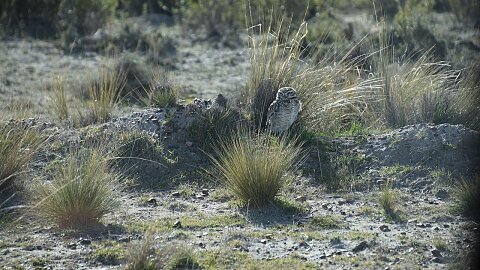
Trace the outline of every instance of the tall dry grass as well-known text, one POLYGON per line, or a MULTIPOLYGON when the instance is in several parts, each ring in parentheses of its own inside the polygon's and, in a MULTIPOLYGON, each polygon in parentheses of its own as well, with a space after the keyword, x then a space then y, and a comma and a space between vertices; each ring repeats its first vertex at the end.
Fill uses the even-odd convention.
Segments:
POLYGON ((216 150, 216 156, 211 156, 214 166, 213 175, 218 175, 224 182, 227 188, 230 192, 244 203, 256 207, 260 207, 272 201, 282 188, 288 184, 286 174, 294 170, 302 159, 302 150, 300 145, 296 144, 296 141, 288 141, 285 137, 281 137, 274 141, 266 134, 249 132, 241 129, 229 139, 222 142, 216 150))
POLYGON ((463 71, 464 75, 446 62, 437 60, 431 56, 431 48, 426 48, 424 54, 397 59, 396 54, 384 22, 379 22, 375 34, 365 38, 339 54, 334 52, 318 59, 319 52, 314 50, 305 54, 305 37, 308 32, 308 26, 305 22, 295 28, 281 16, 277 18, 271 13, 268 23, 252 25, 249 29, 250 71, 244 96, 247 110, 255 125, 261 129, 265 126, 268 107, 274 99, 276 91, 281 87, 288 86, 295 88, 303 105, 298 122, 307 129, 316 133, 348 129, 354 123, 373 128, 398 127, 422 122, 443 123, 461 123, 473 128, 479 128, 475 119, 479 119, 480 112, 478 104, 480 100, 478 77, 472 69, 463 71), (364 52, 354 55, 354 51, 364 52), (367 40, 372 40, 368 47, 367 40))
POLYGON ((42 145, 46 141, 35 130, 19 126, 3 125, 0 128, 0 192, 6 189, 11 188, 20 174, 25 171, 29 163, 35 156, 42 145))
POLYGON ((86 100, 76 98, 68 99, 68 82, 65 75, 60 75, 53 78, 52 85, 52 92, 50 98, 50 104, 56 117, 60 120, 65 120, 69 119, 75 126, 83 126, 94 123, 102 123, 110 120, 114 111, 121 100, 122 94, 126 81, 126 72, 121 69, 115 69, 108 66, 104 66, 99 69, 98 73, 98 77, 92 76, 86 84, 86 100))
POLYGON ((100 219, 106 214, 112 211, 119 205, 118 192, 121 187, 121 175, 110 171, 110 160, 107 154, 99 148, 95 149, 88 149, 72 150, 67 157, 64 165, 56 168, 52 175, 53 179, 50 183, 39 185, 35 188, 35 196, 39 199, 34 209, 43 217, 55 221, 60 227, 81 229, 90 227, 98 223, 100 219))
POLYGON ((252 118, 257 127, 264 128, 266 121, 266 113, 270 104, 274 99, 276 92, 280 87, 289 86, 296 89, 303 104, 303 110, 300 115, 300 121, 311 129, 322 131, 336 128, 355 116, 366 117, 372 108, 368 105, 378 102, 379 98, 374 95, 380 88, 380 82, 379 78, 363 79, 357 65, 361 59, 346 57, 350 52, 345 52, 345 57, 335 55, 317 59, 318 52, 312 51, 305 56, 305 40, 308 30, 305 21, 297 29, 292 29, 291 22, 286 22, 283 15, 277 19, 272 12, 266 24, 258 24, 249 28, 250 71, 244 96, 252 118))

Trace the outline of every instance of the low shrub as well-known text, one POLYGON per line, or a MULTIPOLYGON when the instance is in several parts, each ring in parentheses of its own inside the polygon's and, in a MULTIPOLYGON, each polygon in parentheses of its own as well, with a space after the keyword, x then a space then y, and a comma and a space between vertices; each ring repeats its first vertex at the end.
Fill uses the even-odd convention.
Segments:
POLYGON ((214 165, 213 175, 218 175, 225 184, 227 188, 230 192, 244 203, 256 207, 260 207, 272 201, 282 188, 287 184, 286 174, 294 170, 302 159, 302 151, 300 146, 294 141, 288 141, 283 137, 273 141, 267 135, 259 134, 254 134, 244 131, 239 131, 228 140, 223 141, 216 149, 215 153, 218 157, 211 157, 214 165))
POLYGON ((38 199, 38 203, 35 208, 41 216, 55 221, 60 227, 80 229, 87 228, 98 223, 100 218, 113 210, 119 205, 118 194, 120 187, 121 175, 109 171, 110 160, 105 152, 98 149, 84 149, 80 150, 72 150, 67 157, 64 165, 57 167, 52 176, 53 180, 49 183, 35 187, 35 194, 38 199))
POLYGON ((158 72, 154 72, 150 81, 147 92, 149 104, 156 107, 171 107, 176 106, 179 95, 179 89, 165 71, 160 71, 158 72))
POLYGON ((241 124, 242 120, 240 113, 232 109, 228 108, 224 110, 209 109, 203 112, 199 112, 194 121, 189 127, 189 136, 193 141, 198 143, 208 151, 212 150, 222 139, 231 137, 238 129, 241 124))
POLYGON ((469 180, 463 180, 458 183, 454 189, 454 193, 458 201, 457 209, 465 216, 470 218, 478 223, 480 220, 480 212, 478 206, 480 203, 480 175, 476 173, 475 177, 469 180))
POLYGON ((41 146, 45 141, 35 130, 19 126, 1 125, 0 128, 0 192, 5 190, 11 188, 20 174, 25 171, 27 166, 37 153, 41 146))

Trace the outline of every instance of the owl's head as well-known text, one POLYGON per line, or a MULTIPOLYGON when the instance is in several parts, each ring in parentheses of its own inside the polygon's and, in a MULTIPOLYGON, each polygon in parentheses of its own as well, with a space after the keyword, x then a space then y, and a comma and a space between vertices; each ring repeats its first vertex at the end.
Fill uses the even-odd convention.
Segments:
POLYGON ((289 100, 297 98, 297 94, 295 90, 291 87, 282 87, 277 91, 276 98, 278 100, 289 100))

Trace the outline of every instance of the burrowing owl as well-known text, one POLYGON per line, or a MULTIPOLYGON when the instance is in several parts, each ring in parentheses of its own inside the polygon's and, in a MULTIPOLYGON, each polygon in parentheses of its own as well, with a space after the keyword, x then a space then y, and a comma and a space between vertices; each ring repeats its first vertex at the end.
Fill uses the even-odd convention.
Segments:
POLYGON ((293 124, 301 110, 301 102, 298 100, 296 90, 290 87, 284 87, 279 89, 276 95, 276 99, 273 101, 269 107, 267 115, 267 124, 268 130, 274 133, 280 133, 286 131, 293 124))

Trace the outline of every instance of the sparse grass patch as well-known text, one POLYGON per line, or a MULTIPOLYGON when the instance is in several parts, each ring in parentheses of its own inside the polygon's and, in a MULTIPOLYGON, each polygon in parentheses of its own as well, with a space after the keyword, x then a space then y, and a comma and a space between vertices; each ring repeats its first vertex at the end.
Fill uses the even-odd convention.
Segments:
POLYGON ((176 105, 179 95, 179 89, 177 85, 168 77, 167 73, 163 71, 164 72, 154 72, 152 76, 147 95, 148 95, 148 100, 151 105, 158 107, 172 107, 176 105))
POLYGON ((107 67, 102 67, 99 72, 99 82, 92 81, 88 86, 89 101, 88 102, 88 111, 87 115, 80 114, 81 123, 101 123, 110 120, 111 116, 119 101, 126 81, 125 72, 124 70, 119 70, 111 69, 107 67))
POLYGON ((63 167, 58 167, 54 173, 52 182, 44 185, 39 185, 35 190, 35 194, 38 198, 38 202, 35 208, 43 217, 52 219, 61 227, 82 228, 86 228, 97 223, 102 216, 116 208, 118 206, 117 193, 120 188, 120 182, 121 176, 109 171, 110 166, 108 156, 103 152, 97 149, 89 149, 87 150, 72 150, 67 157, 66 163, 63 167))
POLYGON ((381 207, 382 207, 384 214, 387 218, 388 219, 395 222, 401 222, 405 219, 402 216, 401 212, 395 206, 397 202, 397 196, 396 192, 392 189, 390 183, 387 183, 383 188, 380 194, 379 201, 381 207))
POLYGON ((108 67, 101 67, 98 73, 99 75, 98 79, 93 78, 89 78, 86 84, 87 91, 86 96, 86 102, 77 98, 72 99, 71 103, 67 103, 67 98, 66 91, 67 83, 64 76, 60 76, 54 77, 51 84, 52 92, 50 99, 50 104, 57 118, 61 120, 70 118, 74 125, 79 126, 85 126, 94 123, 102 123, 108 121, 111 117, 114 110, 120 101, 121 95, 126 82, 126 74, 124 70, 119 70, 108 67))
POLYGON ((51 88, 52 92, 50 96, 50 103, 54 113, 59 120, 65 120, 70 117, 70 113, 69 108, 67 103, 66 88, 65 77, 61 75, 56 75, 52 81, 51 88))
POLYGON ((468 217, 477 222, 480 221, 480 211, 478 207, 480 204, 480 175, 476 174, 473 179, 467 180, 462 180, 455 186, 454 193, 458 200, 458 204, 455 208, 461 213, 465 216, 468 217))
POLYGON ((189 126, 189 135, 192 140, 200 144, 208 151, 212 150, 212 148, 218 147, 218 142, 230 137, 238 131, 242 118, 238 112, 229 108, 223 110, 211 109, 203 112, 199 112, 194 122, 189 126))
POLYGON ((254 134, 244 131, 236 134, 230 139, 221 143, 220 147, 215 150, 218 157, 211 157, 215 167, 212 175, 219 175, 226 185, 227 189, 244 203, 256 207, 260 207, 272 201, 281 189, 287 184, 285 177, 286 173, 290 172, 301 160, 301 150, 300 146, 295 145, 295 141, 288 142, 286 138, 280 138, 273 144, 268 136, 261 134, 254 134))
POLYGON ((356 186, 362 184, 360 180, 361 176, 358 174, 359 168, 365 161, 365 159, 363 155, 356 153, 345 152, 341 150, 337 152, 332 153, 325 159, 319 158, 319 162, 322 169, 320 177, 318 180, 326 186, 327 190, 334 191, 342 190, 345 191, 354 190, 356 186))
POLYGON ((160 269, 160 266, 155 257, 156 253, 156 250, 154 246, 153 237, 152 233, 147 233, 143 240, 136 241, 130 244, 125 256, 127 261, 124 270, 153 270, 160 269))
POLYGON ((125 249, 122 245, 112 241, 106 241, 96 246, 96 249, 91 253, 87 256, 91 259, 106 265, 114 265, 119 264, 120 260, 124 258, 125 254, 125 249))
POLYGON ((308 225, 313 228, 324 229, 337 229, 343 227, 343 223, 339 218, 338 216, 328 215, 326 216, 317 216, 313 217, 309 220, 308 225))
POLYGON ((303 204, 295 201, 291 199, 284 196, 279 196, 274 200, 275 204, 281 208, 284 212, 291 214, 298 214, 307 212, 307 207, 303 204))
POLYGON ((270 270, 279 269, 316 269, 315 265, 305 261, 300 258, 294 256, 283 258, 278 258, 266 260, 256 259, 247 253, 239 251, 217 250, 207 250, 199 253, 199 265, 204 269, 257 269, 266 269, 270 270))

